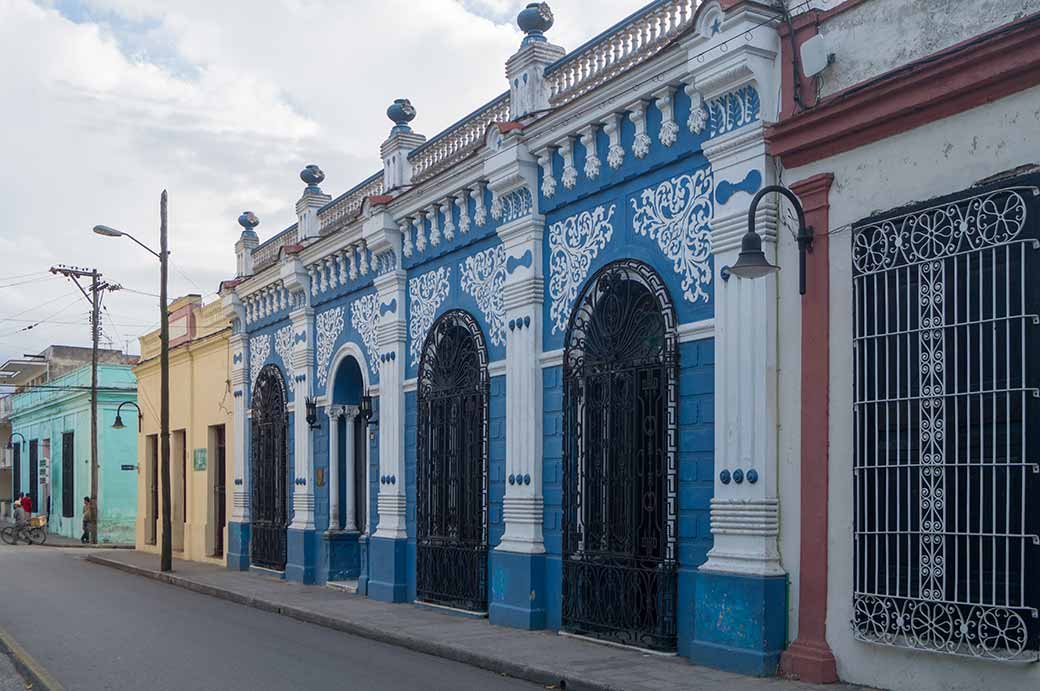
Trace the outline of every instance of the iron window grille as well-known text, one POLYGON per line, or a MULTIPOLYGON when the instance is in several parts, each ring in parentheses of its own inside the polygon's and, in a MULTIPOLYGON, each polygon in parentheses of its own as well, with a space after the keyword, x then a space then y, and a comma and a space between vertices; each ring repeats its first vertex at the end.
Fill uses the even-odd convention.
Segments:
POLYGON ((627 258, 604 266, 587 284, 573 309, 566 337, 563 370, 564 395, 563 522, 563 627, 569 631, 628 645, 668 651, 676 649, 678 475, 677 470, 678 365, 676 321, 673 306, 664 283, 650 266, 627 258))
POLYGON ((464 310, 451 310, 442 315, 432 326, 423 347, 418 376, 417 531, 416 560, 417 600, 478 612, 487 611, 488 570, 488 416, 489 384, 487 348, 478 323, 464 310))
POLYGON ((852 243, 854 300, 854 636, 866 642, 993 660, 1034 661, 1040 657, 1040 500, 1040 316, 1040 174, 1014 178, 867 219, 854 227, 852 243))

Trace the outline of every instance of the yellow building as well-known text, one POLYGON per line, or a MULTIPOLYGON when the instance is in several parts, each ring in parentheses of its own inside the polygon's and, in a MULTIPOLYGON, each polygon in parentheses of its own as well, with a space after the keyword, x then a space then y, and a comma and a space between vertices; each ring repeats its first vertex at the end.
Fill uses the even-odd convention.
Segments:
MULTIPOLYGON (((191 560, 224 563, 227 543, 226 528, 232 494, 227 489, 231 481, 231 466, 225 461, 231 455, 232 396, 229 384, 230 361, 229 342, 230 328, 218 300, 203 307, 200 295, 188 295, 170 303, 170 432, 171 526, 174 557, 191 560)), ((140 338, 141 361, 134 369, 138 382, 138 396, 143 416, 138 443, 138 516, 135 541, 137 549, 157 553, 161 542, 160 438, 160 337, 158 329, 140 338)))

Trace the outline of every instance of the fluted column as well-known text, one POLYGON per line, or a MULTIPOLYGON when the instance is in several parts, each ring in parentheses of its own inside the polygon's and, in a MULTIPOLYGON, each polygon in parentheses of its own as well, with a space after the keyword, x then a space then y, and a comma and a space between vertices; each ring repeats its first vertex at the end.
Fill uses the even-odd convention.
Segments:
POLYGON ((405 273, 399 270, 380 275, 375 281, 381 305, 394 305, 395 309, 380 318, 377 334, 377 341, 380 353, 379 408, 378 419, 380 483, 377 501, 379 520, 375 538, 402 539, 407 538, 405 518, 406 505, 404 467, 404 369, 407 326, 403 315, 405 303, 405 273))
POLYGON ((342 408, 343 422, 345 426, 345 494, 343 503, 345 508, 345 517, 343 529, 352 532, 357 532, 356 511, 355 472, 357 457, 355 443, 355 420, 358 414, 358 406, 345 406, 342 408))
POLYGON ((339 492, 339 432, 340 418, 342 414, 342 406, 330 405, 326 407, 329 424, 328 483, 329 491, 329 512, 328 531, 340 531, 339 508, 340 501, 339 492))

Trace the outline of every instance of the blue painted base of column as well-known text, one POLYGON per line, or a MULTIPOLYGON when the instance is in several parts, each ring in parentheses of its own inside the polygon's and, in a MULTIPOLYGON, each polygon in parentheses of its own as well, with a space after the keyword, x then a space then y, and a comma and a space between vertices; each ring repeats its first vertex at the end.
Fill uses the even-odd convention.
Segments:
POLYGON ((689 651, 689 659, 698 664, 754 676, 771 676, 776 674, 780 657, 786 643, 787 601, 787 576, 751 576, 739 574, 698 571, 695 578, 695 591, 694 638, 689 651))
POLYGON ((545 591, 545 554, 523 554, 493 550, 490 555, 490 577, 489 620, 492 624, 524 629, 544 629, 546 620, 545 591))
POLYGON ((321 534, 315 530, 288 529, 287 534, 287 561, 285 571, 286 580, 308 584, 314 584, 319 582, 319 571, 318 566, 321 554, 321 534))
POLYGON ((370 537, 367 535, 361 535, 359 539, 359 570, 357 590, 357 594, 362 595, 368 595, 369 570, 369 545, 370 537))
POLYGON ((226 566, 229 570, 244 571, 248 570, 250 565, 250 523, 229 522, 227 528, 228 537, 226 566))
POLYGON ((342 531, 326 532, 322 533, 322 538, 325 554, 325 563, 327 567, 326 581, 336 581, 357 579, 359 574, 359 533, 342 531))
POLYGON ((388 602, 405 602, 407 585, 406 576, 406 540, 371 537, 369 544, 369 579, 367 584, 368 596, 373 599, 388 602))

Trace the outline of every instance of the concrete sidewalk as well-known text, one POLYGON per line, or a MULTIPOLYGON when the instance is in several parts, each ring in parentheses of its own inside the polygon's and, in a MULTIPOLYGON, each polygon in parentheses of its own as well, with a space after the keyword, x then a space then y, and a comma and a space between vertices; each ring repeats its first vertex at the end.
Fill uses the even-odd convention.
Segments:
POLYGON ((601 689, 637 691, 767 689, 798 691, 852 689, 857 687, 838 685, 817 686, 773 678, 759 679, 692 665, 680 658, 648 654, 638 651, 593 643, 544 631, 526 631, 489 625, 486 620, 454 615, 411 604, 388 604, 322 586, 305 586, 257 574, 231 571, 212 565, 174 560, 174 573, 158 573, 158 556, 134 551, 114 551, 86 555, 86 560, 314 624, 370 638, 542 684, 572 689, 601 689))
MULTIPOLYGON (((95 545, 91 544, 83 544, 79 539, 69 538, 55 533, 48 530, 47 539, 43 546, 70 548, 101 549, 111 549, 130 550, 134 549, 134 544, 100 543, 95 545)), ((6 520, 0 520, 0 527, 5 527, 13 524, 13 522, 6 520)))

